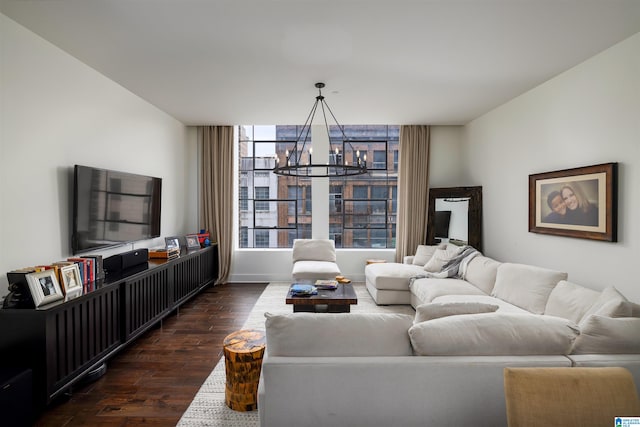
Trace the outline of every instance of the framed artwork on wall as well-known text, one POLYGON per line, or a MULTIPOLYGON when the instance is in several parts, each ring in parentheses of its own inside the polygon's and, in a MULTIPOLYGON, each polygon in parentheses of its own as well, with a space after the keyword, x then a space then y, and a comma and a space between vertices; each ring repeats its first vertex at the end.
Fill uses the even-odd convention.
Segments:
POLYGON ((617 238, 617 162, 529 175, 529 232, 615 242, 617 238))
POLYGON ((47 304, 63 299, 64 295, 56 277, 55 269, 44 270, 44 271, 27 274, 26 277, 29 288, 36 307, 40 307, 47 304))

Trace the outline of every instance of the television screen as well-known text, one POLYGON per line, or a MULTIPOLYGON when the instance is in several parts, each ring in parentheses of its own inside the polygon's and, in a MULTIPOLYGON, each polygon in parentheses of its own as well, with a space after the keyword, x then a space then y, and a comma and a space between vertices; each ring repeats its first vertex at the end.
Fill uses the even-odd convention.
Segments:
POLYGON ((77 165, 74 166, 74 191, 72 249, 74 254, 91 250, 160 236, 161 188, 163 179, 154 177, 77 165))
POLYGON ((449 228, 451 215, 451 211, 435 211, 435 237, 445 238, 449 238, 449 228))

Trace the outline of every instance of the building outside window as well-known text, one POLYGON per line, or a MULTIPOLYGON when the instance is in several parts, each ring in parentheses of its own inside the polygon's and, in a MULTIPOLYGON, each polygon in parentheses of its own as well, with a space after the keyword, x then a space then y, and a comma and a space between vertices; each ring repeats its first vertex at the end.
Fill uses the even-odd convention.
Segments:
MULTIPOLYGON (((291 150, 300 133, 301 126, 287 125, 272 126, 240 126, 238 135, 240 171, 239 178, 239 213, 240 233, 239 240, 241 248, 263 247, 278 248, 291 247, 295 238, 311 238, 313 182, 311 178, 280 176, 272 173, 276 155, 283 159, 287 149, 291 150)), ((369 172, 364 175, 329 179, 329 237, 335 241, 336 247, 351 248, 395 248, 395 228, 397 187, 397 169, 399 126, 373 125, 344 126, 345 133, 352 143, 353 153, 344 157, 357 161, 356 151, 360 152, 361 159, 366 158, 369 172)), ((340 128, 330 127, 332 144, 343 139, 340 128)), ((331 153, 331 161, 337 160, 342 161, 343 153, 331 153)))
POLYGON ((247 211, 248 209, 248 187, 244 186, 241 186, 239 192, 239 209, 242 211, 247 211))
POLYGON ((269 211, 269 186, 265 187, 255 187, 255 196, 254 207, 255 211, 269 211), (257 201, 259 200, 267 200, 265 201, 257 201))

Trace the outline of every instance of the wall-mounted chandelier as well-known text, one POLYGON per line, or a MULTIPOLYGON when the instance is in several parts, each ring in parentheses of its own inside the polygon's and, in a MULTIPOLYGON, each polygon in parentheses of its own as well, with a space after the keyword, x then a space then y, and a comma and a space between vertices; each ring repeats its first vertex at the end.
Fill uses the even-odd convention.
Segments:
POLYGON ((321 90, 325 86, 324 82, 315 84, 319 94, 314 103, 305 123, 301 129, 291 150, 287 149, 282 160, 276 155, 273 172, 278 175, 304 177, 334 177, 359 175, 368 173, 365 153, 361 159, 359 150, 354 150, 341 125, 338 122, 322 95, 321 90), (330 154, 329 159, 325 164, 312 162, 313 147, 305 149, 311 130, 312 123, 319 106, 322 112, 327 133, 330 154), (327 111, 341 132, 342 138, 338 143, 332 143, 327 115, 327 111), (347 160, 347 151, 355 154, 351 163, 347 160), (301 149, 297 148, 301 142, 301 149))

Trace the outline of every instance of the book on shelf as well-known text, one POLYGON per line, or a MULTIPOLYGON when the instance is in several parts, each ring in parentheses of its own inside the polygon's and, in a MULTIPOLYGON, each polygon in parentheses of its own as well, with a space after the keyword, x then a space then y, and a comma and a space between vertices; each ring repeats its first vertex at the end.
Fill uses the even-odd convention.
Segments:
POLYGON ((93 261, 93 266, 94 280, 97 280, 104 279, 104 268, 102 260, 102 255, 84 255, 79 258, 85 258, 92 259, 93 261))
POLYGON ((337 289, 338 284, 337 280, 331 280, 333 279, 326 280, 318 279, 320 280, 316 280, 315 285, 317 289, 324 290, 333 290, 337 289))
POLYGON ((94 263, 94 268, 93 266, 94 274, 94 280, 98 280, 103 279, 105 278, 105 274, 103 264, 103 259, 102 255, 85 255, 80 258, 84 258, 93 259, 94 263))

